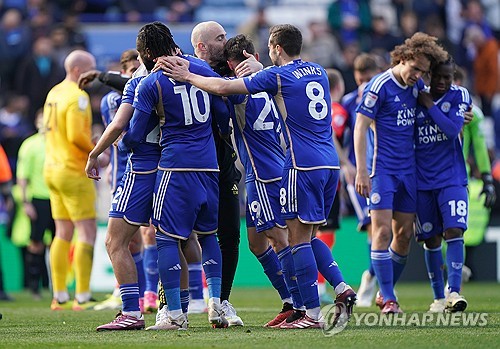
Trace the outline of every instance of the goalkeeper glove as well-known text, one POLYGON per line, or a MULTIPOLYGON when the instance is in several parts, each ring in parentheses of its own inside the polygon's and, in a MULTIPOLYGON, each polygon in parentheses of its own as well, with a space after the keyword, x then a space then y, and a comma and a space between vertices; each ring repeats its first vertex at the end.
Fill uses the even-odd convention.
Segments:
POLYGON ((496 195, 495 188, 493 184, 493 179, 490 173, 482 173, 481 176, 483 183, 483 187, 481 192, 479 196, 485 195, 484 207, 489 208, 493 207, 496 201, 496 195))

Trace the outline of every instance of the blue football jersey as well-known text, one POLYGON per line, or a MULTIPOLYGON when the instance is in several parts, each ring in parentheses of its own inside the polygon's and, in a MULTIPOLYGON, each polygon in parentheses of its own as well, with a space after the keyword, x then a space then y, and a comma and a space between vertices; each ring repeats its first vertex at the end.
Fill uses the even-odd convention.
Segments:
POLYGON ((467 185, 467 175, 460 134, 464 121, 464 114, 471 104, 471 99, 468 91, 464 88, 452 85, 449 91, 435 102, 434 106, 428 110, 422 106, 417 107, 415 138, 416 150, 417 178, 417 186, 419 190, 433 190, 455 185, 467 185))
MULTIPOLYGON (((111 181, 110 185, 111 187, 111 192, 115 191, 119 182, 123 176, 127 165, 128 156, 128 152, 117 149, 119 148, 113 143, 110 148, 111 181)), ((102 98, 101 103, 101 114, 104 126, 107 127, 112 121, 121 102, 121 94, 115 91, 111 91, 102 98)))
POLYGON ((231 115, 234 127, 234 135, 235 141, 241 161, 244 166, 246 175, 246 182, 256 180, 267 182, 275 181, 281 179, 285 157, 280 142, 281 127, 280 116, 273 99, 267 92, 260 92, 252 95, 237 95, 229 96, 231 115))
POLYGON ((294 168, 300 170, 311 170, 324 168, 339 169, 339 160, 333 142, 333 133, 331 125, 331 101, 329 91, 329 84, 325 70, 318 64, 307 62, 298 59, 282 66, 272 66, 258 72, 244 79, 244 83, 251 94, 262 92, 267 92, 273 96, 284 121, 284 132, 287 149, 284 169, 294 168))
MULTIPOLYGON (((358 90, 355 90, 345 95, 342 99, 341 104, 344 107, 348 114, 347 126, 350 131, 346 140, 345 141, 345 146, 347 150, 347 154, 348 158, 353 165, 356 166, 356 163, 354 147, 354 138, 353 136, 356 118, 357 100, 358 94, 358 90)), ((366 137, 366 154, 367 168, 370 173, 373 159, 374 148, 373 150, 374 142, 374 137, 373 130, 369 127, 366 137)))
MULTIPOLYGON (((159 124, 159 119, 153 107, 147 113, 151 115, 146 125, 142 125, 140 121, 142 121, 133 116, 130 121, 127 133, 139 129, 144 134, 139 141, 130 151, 129 160, 127 164, 127 170, 136 173, 150 172, 157 169, 161 152, 159 142, 160 133, 159 124)), ((122 103, 126 103, 131 104, 135 107, 134 103, 135 93, 144 76, 138 76, 129 80, 125 86, 122 98, 122 103)))
MULTIPOLYGON (((213 114, 219 118, 224 119, 227 125, 229 118, 229 113, 227 107, 221 97, 212 95, 188 83, 179 82, 167 77, 160 71, 150 74, 141 81, 137 89, 133 105, 136 111, 149 114, 151 110, 155 110, 160 120, 161 138, 160 136, 161 154, 159 168, 163 170, 206 171, 218 171, 217 159, 211 124, 213 114)), ((200 60, 187 56, 182 56, 188 60, 197 62, 200 60)), ((211 76, 214 74, 208 67, 205 75, 211 76)))
POLYGON ((371 79, 365 88, 361 101, 356 111, 374 120, 373 128, 374 134, 374 154, 372 164, 371 174, 406 174, 415 173, 414 126, 418 92, 425 87, 420 78, 414 86, 402 86, 393 75, 392 68, 371 79))

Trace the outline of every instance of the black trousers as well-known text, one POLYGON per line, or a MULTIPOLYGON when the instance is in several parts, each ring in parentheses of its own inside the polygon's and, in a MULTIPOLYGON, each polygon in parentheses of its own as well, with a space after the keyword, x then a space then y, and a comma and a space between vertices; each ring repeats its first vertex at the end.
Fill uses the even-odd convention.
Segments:
POLYGON ((32 203, 37 213, 37 219, 31 221, 31 235, 30 240, 37 241, 42 241, 45 230, 50 230, 54 236, 55 229, 55 225, 54 221, 52 217, 51 210, 50 200, 46 199, 41 199, 33 198, 32 203))
POLYGON ((230 299, 229 298, 235 275, 239 257, 240 231, 240 212, 238 186, 238 181, 223 181, 219 183, 219 204, 218 227, 217 235, 222 257, 222 273, 221 296, 221 301, 230 299))
MULTIPOLYGON (((25 261, 25 281, 26 285, 33 293, 38 294, 40 290, 40 283, 43 287, 48 285, 48 273, 47 266, 45 262, 45 249, 39 254, 30 253, 26 248, 24 255, 25 261)), ((39 242, 43 241, 43 236, 46 230, 50 230, 53 238, 55 231, 55 224, 51 212, 50 200, 33 198, 32 203, 37 213, 37 219, 31 221, 31 234, 30 238, 32 241, 39 242)))

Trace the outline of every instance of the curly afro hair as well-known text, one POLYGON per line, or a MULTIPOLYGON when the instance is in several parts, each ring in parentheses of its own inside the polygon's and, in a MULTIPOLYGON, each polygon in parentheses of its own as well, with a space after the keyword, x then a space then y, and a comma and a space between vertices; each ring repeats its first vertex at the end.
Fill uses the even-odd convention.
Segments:
POLYGON ((448 54, 437 42, 437 38, 421 32, 417 32, 412 37, 405 40, 403 44, 396 46, 394 50, 391 53, 391 66, 394 66, 398 64, 402 61, 412 60, 419 56, 425 56, 431 63, 431 70, 437 63, 444 62, 448 59, 448 54))

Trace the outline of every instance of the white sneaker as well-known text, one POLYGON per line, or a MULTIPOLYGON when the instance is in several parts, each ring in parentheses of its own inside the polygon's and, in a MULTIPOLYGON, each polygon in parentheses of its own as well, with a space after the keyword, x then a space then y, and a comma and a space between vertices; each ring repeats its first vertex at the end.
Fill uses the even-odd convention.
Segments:
POLYGON ((448 312, 460 312, 465 310, 467 306, 467 302, 465 298, 463 296, 456 292, 451 292, 446 300, 446 306, 445 310, 448 312))
POLYGON ((158 310, 155 318, 155 322, 156 324, 158 323, 166 320, 168 316, 168 307, 169 306, 165 305, 160 309, 158 310))
POLYGON ((217 302, 217 303, 212 300, 214 299, 210 299, 208 305, 208 319, 211 324, 213 328, 224 328, 228 327, 229 324, 227 320, 224 316, 224 314, 221 308, 221 304, 217 302))
POLYGON ((121 309, 122 305, 122 301, 120 297, 118 295, 118 297, 112 294, 105 300, 97 304, 92 308, 95 310, 106 310, 121 309))
POLYGON ((188 307, 188 314, 194 314, 207 313, 208 311, 207 305, 204 299, 190 299, 188 307))
POLYGON ((462 267, 462 283, 470 282, 469 281, 472 275, 472 271, 468 266, 464 265, 462 267))
POLYGON ((430 313, 442 313, 445 311, 446 303, 446 299, 442 298, 444 299, 435 299, 430 305, 430 307, 428 311, 430 313))
POLYGON ((232 305, 231 303, 230 303, 226 300, 224 300, 221 305, 221 309, 223 313, 225 318, 227 319, 229 326, 244 326, 244 324, 241 318, 237 315, 236 311, 232 305))
POLYGON ((165 306, 160 310, 158 310, 156 317, 156 321, 155 325, 146 328, 146 330, 187 330, 189 323, 187 317, 184 313, 179 317, 175 319, 171 318, 168 312, 168 308, 165 306))
POLYGON ((357 299, 356 306, 361 307, 370 307, 375 296, 376 290, 376 284, 377 280, 376 277, 371 275, 368 270, 365 270, 362 275, 361 280, 360 286, 357 292, 357 299))

